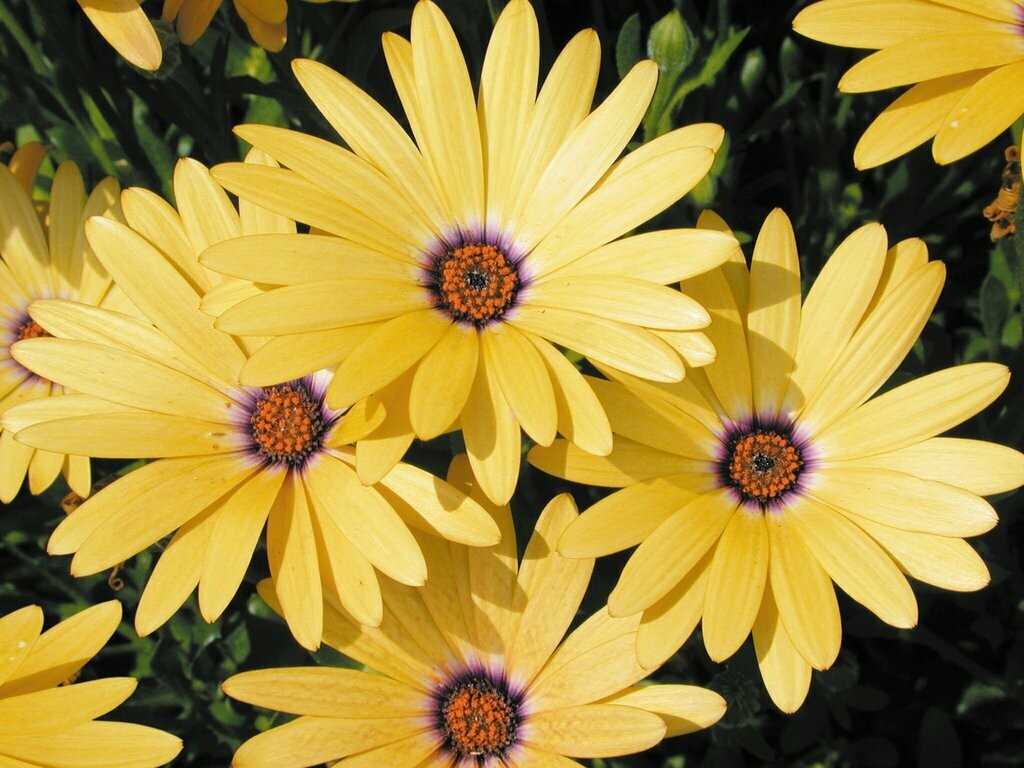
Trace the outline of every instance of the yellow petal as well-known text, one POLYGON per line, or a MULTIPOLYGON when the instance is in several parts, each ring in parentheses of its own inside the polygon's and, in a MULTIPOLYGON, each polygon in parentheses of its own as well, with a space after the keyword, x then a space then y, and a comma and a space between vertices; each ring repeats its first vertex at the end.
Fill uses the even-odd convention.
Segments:
POLYGON ((344 535, 329 514, 316 507, 317 500, 313 498, 313 513, 311 517, 317 548, 322 586, 326 603, 341 606, 356 623, 370 627, 379 627, 383 620, 384 610, 378 576, 372 564, 344 535))
POLYGON ((773 597, 770 584, 764 593, 764 599, 753 628, 753 640, 759 668, 769 695, 777 707, 785 713, 791 713, 800 708, 808 693, 811 676, 811 666, 797 650, 784 625, 773 597))
POLYGON ((718 542, 710 569, 704 605, 702 625, 704 643, 710 657, 716 661, 722 661, 736 652, 749 635, 761 604, 768 569, 769 543, 763 514, 740 507, 734 514, 718 542))
POLYGON ((155 768, 169 762, 181 751, 182 743, 179 738, 158 729, 130 723, 102 721, 90 721, 73 727, 56 734, 52 733, 5 738, 4 754, 31 761, 30 766, 41 756, 51 765, 63 768, 126 768, 155 768))
POLYGON ((59 732, 107 713, 119 705, 131 695, 138 683, 132 677, 113 677, 45 689, 12 696, 0 700, 0 734, 6 740, 20 736, 59 732))
POLYGON ((567 441, 555 440, 550 447, 536 446, 529 451, 528 459, 533 465, 550 474, 577 482, 604 487, 624 487, 634 483, 680 473, 690 473, 703 482, 704 478, 714 478, 707 471, 706 461, 696 462, 622 438, 616 438, 614 451, 609 456, 596 456, 580 449, 567 441))
POLYGON ((638 685, 623 693, 610 698, 605 702, 639 708, 655 713, 665 721, 667 726, 666 738, 691 733, 714 725, 725 714, 726 702, 721 696, 713 691, 696 686, 672 684, 638 685))
POLYGON ((659 667, 678 651, 692 633, 701 619, 705 600, 707 582, 715 550, 713 546, 680 582, 671 588, 667 594, 643 612, 637 635, 636 653, 638 661, 649 670, 659 667))
POLYGON ((496 504, 506 504, 514 492, 518 478, 521 449, 520 427, 500 390, 493 371, 487 365, 479 365, 461 419, 461 424, 467 451, 475 475, 487 497, 496 504))
MULTIPOLYGON (((766 516, 770 547, 769 573, 771 592, 785 629, 785 636, 810 665, 818 669, 828 668, 835 660, 841 646, 841 628, 838 604, 831 580, 798 530, 790 512, 786 511, 766 516)), ((774 618, 762 631, 771 637, 774 618)), ((760 619, 755 624, 755 645, 757 641, 756 626, 760 619)))
POLYGON ((79 0, 79 4, 91 22, 105 39, 127 60, 139 68, 152 71, 161 67, 162 51, 155 29, 137 0, 79 0))
POLYGON ((608 604, 611 615, 626 616, 649 607, 662 597, 694 567, 719 538, 739 503, 729 489, 717 489, 698 497, 674 513, 651 534, 635 551, 625 566, 617 584, 609 596, 608 604))
POLYGON ((1024 59, 985 75, 972 86, 951 109, 947 117, 935 137, 932 153, 937 163, 946 164, 957 160, 987 144, 1009 128, 1024 110, 1024 94, 1019 86, 1024 78, 1024 59))
POLYGON ((4 683, 12 678, 31 652, 40 635, 43 623, 42 609, 35 605, 30 605, 0 617, 0 683, 4 683))
POLYGON ((477 368, 479 353, 478 332, 475 328, 452 322, 442 337, 421 359, 415 371, 409 396, 409 415, 411 424, 420 439, 430 439, 443 433, 455 424, 467 402, 477 368))
POLYGON ((661 741, 667 730, 666 723, 655 714, 633 707, 610 704, 592 704, 553 710, 533 715, 524 727, 522 737, 524 742, 538 748, 573 757, 607 757, 629 754, 646 750, 661 741))
POLYGON ((541 445, 550 445, 555 437, 557 426, 557 405, 551 380, 546 367, 539 354, 523 333, 508 325, 501 325, 486 329, 481 335, 482 349, 484 361, 513 416, 527 434, 541 445))
POLYGON ((853 523, 825 505, 806 499, 786 513, 809 549, 842 590, 888 623, 898 627, 908 628, 916 625, 918 616, 916 600, 907 581, 888 555, 867 535, 853 523))

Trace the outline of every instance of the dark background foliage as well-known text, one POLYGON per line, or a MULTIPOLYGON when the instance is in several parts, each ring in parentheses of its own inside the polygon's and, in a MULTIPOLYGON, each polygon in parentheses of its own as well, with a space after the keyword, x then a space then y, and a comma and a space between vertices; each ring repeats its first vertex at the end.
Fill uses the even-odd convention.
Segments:
MULTIPOLYGON (((635 59, 654 54, 661 64, 662 82, 637 143, 677 126, 710 119, 727 127, 728 140, 710 178, 649 226, 691 226, 702 208, 713 207, 748 241, 772 207, 783 207, 794 221, 807 284, 840 239, 868 220, 884 222, 891 241, 919 235, 948 267, 947 284, 932 321, 894 381, 970 360, 997 360, 1021 371, 1021 238, 992 246, 981 210, 995 196, 1009 135, 950 167, 935 166, 926 147, 874 171, 858 172, 851 162, 856 138, 895 94, 845 96, 835 91, 838 78, 860 53, 821 45, 792 34, 791 20, 801 5, 750 0, 534 0, 542 31, 542 73, 572 34, 587 26, 597 28, 603 47, 600 99, 635 59)), ((723 721, 710 731, 666 742, 642 756, 591 762, 594 768, 781 765, 945 768, 1024 765, 1024 582, 1019 493, 994 500, 1003 520, 995 530, 973 541, 992 571, 992 585, 978 594, 954 594, 917 584, 921 621, 913 630, 893 630, 841 595, 845 647, 833 669, 815 675, 806 704, 793 717, 780 714, 764 694, 750 644, 721 666, 708 662, 698 634, 654 677, 711 686, 731 705, 723 721)), ((230 127, 244 121, 286 125, 337 140, 294 81, 288 62, 296 56, 316 57, 345 74, 401 115, 379 48, 382 31, 407 33, 413 0, 367 0, 353 5, 290 3, 288 45, 279 55, 254 48, 228 2, 199 44, 187 49, 164 27, 165 64, 157 74, 142 73, 115 56, 72 1, 0 0, 0 141, 40 139, 52 147, 52 162, 75 159, 91 185, 107 174, 170 196, 174 160, 187 154, 209 164, 238 159, 243 149, 230 127)), ((72 579, 67 559, 45 556, 45 541, 61 517, 62 488, 56 487, 36 499, 25 494, 0 510, 0 614, 32 602, 42 605, 50 623, 113 596, 125 605, 126 622, 84 676, 131 674, 140 678, 139 689, 117 716, 165 728, 186 741, 175 766, 226 766, 236 744, 273 722, 273 715, 227 700, 218 682, 241 669, 345 661, 328 647, 313 655, 300 649, 251 588, 268 571, 261 551, 253 560, 246 582, 220 622, 205 624, 191 601, 164 628, 140 640, 129 623, 158 548, 130 560, 119 574, 72 579)), ((1020 447, 1024 425, 1024 388, 1016 378, 1002 399, 956 432, 1020 447)), ((438 0, 462 39, 471 71, 477 73, 500 0, 438 0)), ((526 465, 513 504, 523 543, 544 501, 567 486, 526 465)), ((458 442, 447 437, 414 447, 411 462, 442 473, 458 442)), ((585 609, 601 605, 625 559, 601 560, 585 609)), ((605 492, 572 486, 581 509, 605 492)), ((95 462, 97 478, 125 469, 117 463, 95 462)), ((48 161, 39 184, 43 194, 54 166, 48 161)))

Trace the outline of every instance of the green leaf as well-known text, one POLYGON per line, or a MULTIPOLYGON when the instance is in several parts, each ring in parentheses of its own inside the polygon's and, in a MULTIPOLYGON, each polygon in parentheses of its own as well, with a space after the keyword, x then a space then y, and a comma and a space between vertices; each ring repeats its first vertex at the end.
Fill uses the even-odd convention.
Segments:
POLYGON ((625 77, 628 72, 641 59, 641 24, 639 14, 634 12, 625 22, 619 33, 616 44, 616 65, 620 79, 625 77))
POLYGON ((989 341, 991 351, 993 356, 998 356, 1002 334, 1003 327, 1010 313, 1010 305, 1006 290, 1002 283, 991 271, 982 282, 980 293, 980 311, 983 330, 989 341))

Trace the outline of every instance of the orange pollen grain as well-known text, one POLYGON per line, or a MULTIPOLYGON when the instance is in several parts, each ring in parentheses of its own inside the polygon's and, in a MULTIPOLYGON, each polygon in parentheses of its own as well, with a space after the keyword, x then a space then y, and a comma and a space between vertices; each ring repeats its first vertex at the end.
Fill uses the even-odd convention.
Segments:
POLYGON ((481 681, 472 681, 459 686, 446 697, 443 703, 441 714, 447 742, 451 750, 461 757, 500 755, 514 740, 518 718, 516 708, 506 695, 491 684, 481 681))
POLYGON ((264 388, 263 393, 254 406, 250 418, 250 432, 254 446, 259 454, 271 463, 283 463, 293 466, 301 465, 308 456, 320 448, 325 428, 319 406, 303 389, 290 385, 278 385, 264 388))
POLYGON ((733 444, 728 463, 728 475, 734 486, 745 496, 762 503, 775 499, 794 488, 804 464, 799 451, 789 439, 773 431, 757 431, 738 438, 733 444))
POLYGON ((497 247, 486 244, 469 244, 447 252, 434 263, 434 277, 432 286, 437 298, 438 305, 456 319, 481 325, 502 316, 511 305, 520 287, 520 280, 516 268, 497 247))
POLYGON ((18 328, 16 335, 16 341, 51 336, 38 323, 33 320, 29 319, 18 328))

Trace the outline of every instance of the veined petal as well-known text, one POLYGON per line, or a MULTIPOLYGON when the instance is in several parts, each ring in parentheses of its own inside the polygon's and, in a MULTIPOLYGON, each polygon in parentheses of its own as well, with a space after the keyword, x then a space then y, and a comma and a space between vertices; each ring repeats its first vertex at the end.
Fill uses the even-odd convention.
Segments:
POLYGON ((854 165, 861 170, 873 168, 908 152, 936 135, 961 97, 987 72, 992 71, 985 69, 958 73, 918 83, 899 96, 871 123, 859 140, 854 151, 854 165))
POLYGON ((344 768, 375 768, 386 765, 405 764, 400 761, 411 761, 409 765, 415 765, 419 768, 426 762, 430 766, 441 754, 441 740, 438 734, 432 730, 425 730, 396 741, 345 758, 344 768))
POLYGON ((494 372, 486 365, 479 365, 461 419, 461 425, 468 455, 474 474, 487 497, 496 504, 506 504, 513 494, 518 479, 521 450, 520 427, 501 391, 494 372))
POLYGON ((525 251, 531 251, 594 186, 608 170, 634 133, 651 99, 657 78, 657 65, 648 59, 638 63, 600 106, 569 133, 538 180, 523 207, 521 216, 516 224, 515 239, 525 251))
POLYGON ((707 462, 691 460, 646 446, 624 438, 616 438, 613 452, 606 456, 598 456, 585 451, 564 440, 555 440, 550 447, 534 446, 528 454, 529 463, 550 474, 576 482, 605 487, 625 487, 634 483, 683 472, 714 477, 713 473, 707 472, 707 462))
POLYGON ((727 260, 740 246, 732 234, 701 229, 667 229, 633 235, 606 244, 558 269, 552 276, 563 277, 571 275, 623 275, 664 285, 687 279, 715 268, 727 260))
POLYGON ((79 4, 89 19, 100 33, 122 57, 141 69, 152 71, 159 68, 162 60, 162 49, 154 27, 136 0, 79 0, 79 4))
POLYGON ((249 386, 270 386, 334 366, 350 354, 351 350, 370 332, 375 324, 365 324, 332 328, 273 337, 260 346, 248 359, 239 374, 239 383, 249 386))
POLYGON ((174 530, 242 481, 253 469, 235 455, 195 458, 165 459, 131 473, 89 499, 55 531, 48 546, 51 552, 63 551, 77 530, 88 527, 89 517, 103 520, 77 548, 71 567, 72 574, 78 576, 95 573, 127 559, 174 530), (136 491, 129 495, 127 486, 114 493, 108 492, 132 479, 137 481, 129 484, 136 491), (135 478, 142 470, 159 465, 159 470, 139 478, 135 478), (81 525, 74 524, 75 519, 86 510, 97 510, 90 515, 82 514, 81 525), (166 503, 169 493, 176 500, 172 506, 166 503), (150 474, 159 474, 157 478, 149 478, 150 474))
POLYGON ((594 95, 600 64, 600 43, 596 32, 592 29, 578 32, 559 54, 547 76, 538 96, 530 124, 520 151, 521 160, 513 170, 514 180, 509 185, 509 205, 511 212, 511 228, 514 232, 525 207, 540 178, 569 133, 588 115, 594 95))
POLYGON ((399 463, 376 484, 379 490, 386 489, 404 503, 404 508, 398 511, 407 522, 434 535, 454 542, 471 546, 491 546, 500 542, 500 532, 491 515, 474 500, 457 488, 426 471, 405 463, 399 463))
POLYGON ((883 525, 861 518, 855 518, 857 525, 882 546, 904 573, 920 581, 945 589, 956 591, 975 591, 988 585, 990 577, 986 564, 970 545, 960 538, 910 532, 883 525))
MULTIPOLYGON (((853 466, 878 468, 909 474, 925 480, 931 480, 959 487, 978 495, 988 495, 1012 490, 1024 484, 1024 454, 1013 448, 980 440, 937 437, 888 452, 863 457, 850 461, 853 466)), ((837 467, 846 466, 836 462, 837 467)))
POLYGON ((699 303, 676 290, 629 276, 578 275, 543 278, 530 286, 530 306, 558 308, 586 315, 592 315, 651 329, 680 330, 691 330, 708 326, 710 319, 707 312, 699 303))
POLYGON ((535 347, 527 340, 526 336, 511 325, 501 325, 486 329, 481 335, 481 344, 484 360, 514 417, 528 435, 541 445, 550 445, 556 434, 558 413, 553 387, 548 371, 535 347))
POLYGON ((746 315, 747 339, 755 413, 767 417, 777 415, 781 409, 794 359, 801 321, 800 308, 801 298, 799 261, 794 233, 789 219, 781 209, 775 209, 766 218, 757 237, 750 269, 750 290, 746 315))
POLYGON ((851 67, 839 81, 839 90, 850 93, 872 91, 919 82, 962 72, 1007 64, 1021 60, 1022 53, 1019 33, 1013 27, 1004 25, 1002 29, 980 32, 969 30, 945 31, 904 41, 897 45, 876 52, 851 67))
POLYGON ((192 245, 192 254, 197 254, 209 246, 221 241, 240 236, 242 232, 237 211, 225 192, 212 178, 208 168, 194 159, 182 158, 176 163, 173 176, 175 196, 182 223, 192 245))
MULTIPOLYGON (((778 606, 786 637, 809 664, 817 669, 827 669, 835 660, 841 646, 841 628, 838 604, 831 580, 798 530, 788 509, 783 512, 766 516, 770 547, 769 574, 772 599, 778 606)), ((755 622, 755 645, 758 632, 771 636, 774 632, 771 619, 766 619, 768 625, 757 630, 760 619, 755 622)), ((790 673, 794 671, 791 665, 786 666, 790 673)))
POLYGON ((676 131, 650 141, 626 156, 609 170, 596 185, 537 245, 531 254, 531 261, 538 265, 538 275, 543 276, 609 242, 647 221, 680 199, 706 175, 714 161, 714 151, 708 147, 688 145, 687 139, 678 140, 676 131))
POLYGON ((608 603, 609 611, 616 616, 625 616, 648 608, 661 598, 693 568, 721 536, 739 503, 730 489, 721 488, 701 495, 676 511, 663 523, 637 548, 624 567, 618 583, 609 596, 608 603))
POLYGON ((570 523, 579 517, 571 495, 562 494, 553 498, 542 511, 522 559, 513 606, 520 617, 506 649, 506 664, 512 683, 526 687, 533 680, 560 642, 576 613, 586 591, 594 565, 593 559, 578 559, 564 558, 555 551, 558 538, 570 523))
POLYGON ((576 445, 588 452, 599 455, 606 455, 612 451, 612 434, 607 416, 597 397, 585 379, 571 362, 548 341, 527 333, 526 338, 532 343, 543 360, 552 382, 558 417, 557 430, 576 445))
POLYGON ((809 549, 835 582, 852 598, 866 607, 886 622, 897 627, 908 628, 916 625, 918 616, 916 600, 905 578, 888 555, 866 534, 852 522, 826 505, 805 497, 786 513, 809 549))
POLYGON ((828 44, 858 48, 880 49, 898 45, 913 38, 960 29, 983 33, 1001 32, 1005 26, 975 13, 974 3, 969 0, 965 9, 959 10, 944 3, 915 0, 905 0, 897 4, 887 0, 824 0, 804 8, 793 20, 794 30, 803 35, 828 44))
POLYGON ((128 226, 142 236, 174 263, 199 294, 203 293, 211 287, 215 281, 195 260, 196 253, 186 233, 179 213, 172 205, 155 193, 140 187, 130 187, 121 193, 122 212, 128 226))
POLYGON ((932 263, 912 274, 899 287, 894 289, 863 322, 851 338, 846 351, 835 363, 813 399, 809 401, 800 417, 801 421, 817 432, 840 419, 863 403, 884 383, 911 349, 937 300, 944 278, 944 268, 940 261, 932 263))
POLYGON ((295 714, 344 719, 370 719, 407 717, 414 718, 421 714, 424 704, 423 694, 402 683, 386 677, 352 669, 317 667, 299 667, 255 670, 234 675, 223 683, 223 690, 232 698, 262 707, 295 714))
POLYGON ((808 693, 811 676, 811 667, 794 645, 784 625, 773 596, 771 585, 765 588, 763 602, 752 630, 755 650, 760 671, 770 697, 777 707, 787 713, 795 712, 802 704, 808 693))
POLYGON ((0 684, 5 683, 18 671, 38 641, 43 624, 43 614, 38 605, 30 605, 19 609, 0 617, 0 684))
POLYGON ((343 534, 381 571, 402 583, 418 586, 426 580, 427 568, 419 547, 408 528, 395 511, 373 487, 364 486, 348 465, 332 456, 325 457, 308 471, 308 482, 317 501, 317 508, 325 511, 335 520, 343 534))
POLYGON ((678 651, 694 631, 702 616, 709 573, 715 550, 713 545, 683 579, 670 589, 666 595, 643 611, 637 634, 636 652, 639 663, 649 670, 659 667, 678 651))
POLYGON ((378 326, 361 341, 338 366, 327 390, 326 401, 333 407, 344 407, 378 391, 412 368, 445 334, 451 322, 432 308, 398 315, 378 326))
POLYGON ((426 303, 423 290, 415 284, 394 280, 370 279, 322 280, 301 285, 284 286, 253 297, 224 312, 214 323, 219 330, 240 335, 259 336, 309 332, 388 319, 423 309, 426 303))
POLYGON ((129 677, 112 677, 39 690, 5 697, 0 701, 0 733, 5 741, 25 735, 59 732, 107 713, 127 699, 136 688, 137 680, 129 677))
POLYGON ((323 629, 323 596, 309 501, 306 490, 295 474, 289 472, 270 509, 267 524, 267 556, 274 589, 281 603, 282 613, 294 637, 305 649, 316 650, 320 645, 323 629))
POLYGON ((411 33, 413 62, 418 107, 423 120, 414 129, 421 149, 440 179, 454 219, 451 224, 469 230, 480 226, 484 221, 485 185, 480 133, 469 74, 456 37, 444 14, 433 3, 420 3, 414 8, 411 33))
MULTIPOLYGON (((70 295, 73 276, 72 265, 72 251, 77 234, 81 227, 83 210, 86 199, 83 179, 76 165, 69 161, 64 161, 58 167, 53 180, 50 197, 48 237, 50 258, 54 276, 60 284, 60 295, 70 295)), ((77 281, 73 284, 76 291, 77 281)))
MULTIPOLYGON (((176 14, 177 32, 182 42, 187 45, 195 43, 207 29, 222 0, 191 0, 180 5, 180 11, 176 14)), ((164 12, 166 18, 166 8, 164 12)))
POLYGON ((351 542, 341 531, 330 515, 316 507, 317 500, 313 498, 313 513, 311 517, 319 563, 321 582, 326 603, 341 606, 357 624, 378 628, 382 622, 384 613, 383 601, 377 572, 372 564, 351 542))
POLYGON ((72 389, 109 401, 139 409, 188 418, 196 418, 223 424, 227 422, 234 403, 223 394, 189 376, 136 354, 98 343, 43 337, 20 342, 11 350, 15 359, 22 365, 48 380, 58 382, 72 389))
POLYGON ((458 323, 451 323, 439 341, 422 357, 414 373, 409 398, 409 417, 418 437, 425 440, 438 436, 452 427, 465 407, 476 373, 479 357, 479 332, 474 328, 458 323))
POLYGON ((7 652, 3 657, 15 667, 8 677, 0 664, 0 696, 7 697, 55 686, 67 680, 102 648, 117 628, 122 616, 121 603, 117 600, 109 600, 84 609, 55 625, 40 635, 35 622, 36 614, 31 607, 8 615, 22 614, 9 622, 0 619, 0 653, 7 652), (16 638, 13 647, 8 648, 6 642, 8 637, 16 638), (30 641, 37 634, 38 640, 30 641))
POLYGON ((346 78, 324 65, 312 60, 298 59, 293 61, 292 68, 301 85, 327 120, 355 153, 383 171, 386 176, 402 188, 404 201, 420 206, 437 232, 450 223, 443 212, 436 190, 425 169, 423 157, 409 137, 393 117, 373 99, 346 78))
POLYGON ((817 472, 809 494, 841 512, 849 512, 884 525, 909 531, 956 537, 974 536, 989 531, 997 522, 996 512, 987 501, 970 492, 945 483, 921 479, 904 473, 878 468, 865 468, 855 464, 843 467, 830 466, 817 472))
POLYGON ((486 189, 487 221, 493 221, 503 230, 510 206, 515 202, 513 195, 516 169, 521 162, 521 152, 531 123, 538 82, 539 35, 536 17, 530 2, 515 0, 507 5, 496 22, 486 54, 481 75, 478 103, 478 120, 482 143, 486 189))
POLYGON ((558 709, 533 715, 524 728, 523 739, 527 744, 556 753, 576 757, 608 757, 634 753, 648 749, 662 740, 667 730, 666 723, 654 713, 632 707, 610 704, 591 704, 558 709))
POLYGON ((256 548, 265 523, 286 476, 285 472, 264 472, 254 474, 225 501, 216 517, 204 555, 199 587, 199 600, 200 612, 206 621, 213 622, 221 615, 241 584, 256 548))
POLYGON ((667 726, 666 738, 691 733, 711 726, 720 720, 726 709, 726 702, 721 696, 713 691, 696 686, 671 684, 638 685, 608 699, 604 703, 617 704, 639 708, 655 713, 664 720, 667 726))
POLYGON ((9 267, 22 291, 34 296, 48 295, 56 288, 52 284, 50 272, 47 268, 49 257, 46 241, 37 216, 28 197, 23 191, 18 181, 4 165, 0 164, 0 199, 4 199, 4 205, 0 207, 0 250, 4 255, 5 264, 9 267))
POLYGON ((704 643, 710 657, 716 661, 723 661, 737 651, 750 633, 761 604, 767 576, 769 557, 769 541, 763 514, 740 507, 734 512, 717 545, 709 573, 702 623, 704 643))
POLYGON ((974 363, 946 369, 912 380, 869 401, 826 427, 815 438, 815 443, 829 460, 850 460, 908 446, 931 437, 961 423, 977 413, 998 397, 1006 387, 1009 379, 1009 371, 1002 365, 991 363, 974 363))
POLYGON ((795 364, 789 380, 789 389, 785 398, 787 410, 791 412, 816 393, 820 383, 837 358, 842 354, 871 301, 886 261, 887 239, 885 229, 879 224, 866 224, 843 240, 826 262, 809 291, 803 307, 799 325, 799 337, 795 351, 795 364))
MULTIPOLYGON (((980 148, 1006 130, 1024 111, 1024 89, 1018 87, 1024 78, 1024 49, 1018 61, 986 74, 973 85, 951 109, 941 128, 937 132, 933 146, 933 155, 937 163, 946 164, 955 161, 980 148)), ((1018 29, 1018 39, 1022 35, 1018 29)))
POLYGON ((676 352, 664 342, 645 329, 608 319, 583 315, 564 309, 534 307, 527 305, 517 309, 509 322, 517 328, 574 350, 586 356, 644 378, 660 381, 677 381, 683 378, 684 367, 676 352))
POLYGON ((635 546, 647 538, 674 512, 710 488, 703 487, 702 479, 684 475, 671 475, 633 484, 600 500, 586 510, 566 530, 557 542, 558 552, 567 557, 600 557, 635 546))
POLYGON ((243 139, 264 150, 278 161, 328 193, 334 195, 347 206, 352 207, 407 244, 410 253, 432 241, 437 235, 415 206, 406 206, 402 217, 393 216, 393 201, 402 194, 383 173, 357 155, 337 145, 298 131, 265 125, 240 125, 233 130, 243 139), (345 179, 343 186, 336 183, 339 179, 345 179))
POLYGON ((381 254, 357 243, 326 235, 269 233, 247 235, 218 243, 203 251, 200 260, 203 265, 219 272, 252 281, 274 285, 296 285, 310 282, 310 276, 315 275, 317 279, 340 280, 364 278, 390 280, 417 280, 419 268, 412 263, 381 254))
POLYGON ((4 754, 30 761, 30 767, 38 755, 45 755, 49 764, 69 768, 95 768, 99 755, 104 768, 142 768, 167 764, 181 751, 182 743, 179 738, 158 729, 130 723, 102 721, 90 721, 72 727, 57 734, 51 733, 5 737, 4 754))
POLYGON ((172 264, 143 237, 126 226, 112 219, 93 217, 85 225, 89 242, 104 268, 148 319, 184 350, 210 370, 227 381, 234 380, 244 360, 244 353, 234 340, 214 329, 212 319, 199 310, 199 296, 172 264))

